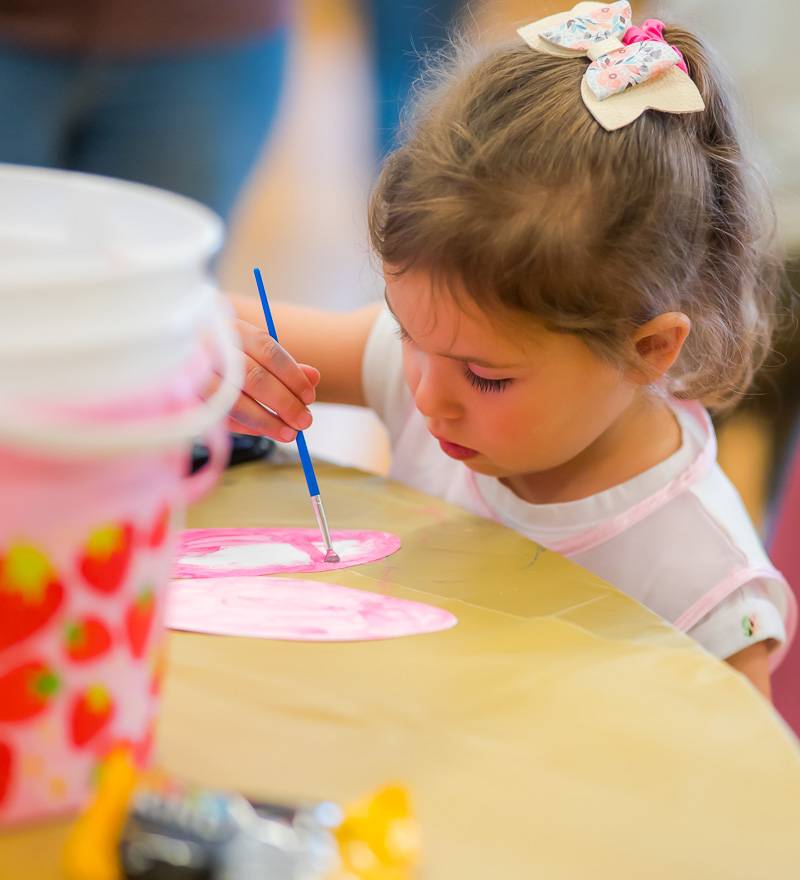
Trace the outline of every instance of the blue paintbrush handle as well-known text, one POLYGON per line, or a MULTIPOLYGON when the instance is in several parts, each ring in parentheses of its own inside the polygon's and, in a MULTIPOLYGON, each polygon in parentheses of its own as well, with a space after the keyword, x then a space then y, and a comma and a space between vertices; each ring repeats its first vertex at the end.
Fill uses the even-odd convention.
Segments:
POLYGON ((320 494, 315 473, 304 435, 302 431, 298 431, 296 438, 296 442, 309 493, 313 497, 320 494))
POLYGON ((279 341, 271 310, 269 305, 261 272, 259 268, 254 268, 254 274, 261 302, 262 307, 266 321, 269 335, 277 342, 279 341))
MULTIPOLYGON (((297 431, 296 441, 300 459, 310 495, 314 497, 320 495, 315 473, 304 435, 301 431, 297 431)), ((269 334, 275 341, 279 341, 276 329, 267 297, 260 269, 255 267, 254 274, 269 334)))

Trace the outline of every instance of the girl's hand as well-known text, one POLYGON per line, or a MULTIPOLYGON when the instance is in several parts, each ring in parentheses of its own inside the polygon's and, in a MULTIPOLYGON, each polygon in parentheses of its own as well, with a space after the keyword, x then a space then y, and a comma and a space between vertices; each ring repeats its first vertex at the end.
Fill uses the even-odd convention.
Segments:
POLYGON ((320 372, 311 366, 297 363, 267 332, 243 320, 237 320, 235 325, 240 337, 245 360, 244 388, 229 417, 229 429, 235 432, 267 436, 276 440, 288 442, 294 439, 298 430, 304 430, 310 426, 313 418, 306 406, 316 400, 316 387, 320 379, 320 372))

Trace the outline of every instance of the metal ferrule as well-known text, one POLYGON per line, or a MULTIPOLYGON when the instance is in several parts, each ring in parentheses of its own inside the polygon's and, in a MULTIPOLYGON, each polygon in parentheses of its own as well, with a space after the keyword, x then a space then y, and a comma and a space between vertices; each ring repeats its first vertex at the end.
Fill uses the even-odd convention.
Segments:
POLYGON ((333 552, 332 544, 329 529, 325 512, 321 497, 316 495, 311 497, 313 507, 318 526, 325 542, 326 551, 333 552))

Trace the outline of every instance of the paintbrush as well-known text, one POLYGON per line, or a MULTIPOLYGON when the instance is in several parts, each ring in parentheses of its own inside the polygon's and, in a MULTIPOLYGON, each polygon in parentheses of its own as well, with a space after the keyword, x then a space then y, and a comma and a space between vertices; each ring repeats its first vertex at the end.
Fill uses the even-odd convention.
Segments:
MULTIPOLYGON (((326 550, 324 558, 325 563, 340 563, 339 555, 333 550, 328 524, 313 465, 307 446, 305 438, 302 431, 298 431, 296 437, 298 451, 317 523, 323 538, 326 550)), ((261 273, 260 268, 254 268, 253 272, 256 282, 269 334, 278 343, 278 338, 261 273)))

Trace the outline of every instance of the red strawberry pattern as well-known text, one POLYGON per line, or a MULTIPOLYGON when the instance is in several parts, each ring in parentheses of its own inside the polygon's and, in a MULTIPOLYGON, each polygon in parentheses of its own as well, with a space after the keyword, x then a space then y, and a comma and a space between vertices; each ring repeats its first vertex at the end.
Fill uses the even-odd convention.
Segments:
POLYGON ((0 742, 0 805, 2 805, 8 793, 10 787, 12 771, 13 754, 11 749, 5 742, 0 742))
POLYGON ((47 557, 34 546, 22 542, 11 546, 4 556, 0 554, 0 651, 29 637, 46 625, 62 604, 64 597, 64 590, 47 557))
POLYGON ((19 722, 31 719, 42 713, 48 706, 52 697, 58 692, 60 684, 59 680, 45 663, 38 661, 29 661, 14 668, 0 678, 0 722, 19 722))
POLYGON ((94 530, 87 540, 79 560, 80 571, 89 585, 104 594, 113 594, 119 589, 127 573, 132 554, 134 533, 133 527, 127 523, 105 525, 94 530))
POLYGON ((66 626, 64 635, 65 641, 65 651, 70 660, 76 663, 81 663, 94 660, 104 655, 110 650, 112 643, 111 635, 105 624, 99 618, 88 616, 71 621, 66 626))
POLYGON ((166 537, 170 520, 170 508, 165 504, 161 509, 151 528, 148 538, 148 545, 152 548, 157 548, 162 545, 166 537))
POLYGON ((74 760, 88 771, 89 765, 118 741, 125 699, 143 700, 141 724, 128 745, 133 761, 141 768, 148 764, 153 747, 153 705, 161 686, 166 657, 162 640, 155 631, 159 615, 158 597, 152 584, 136 579, 139 553, 146 564, 165 562, 166 547, 173 523, 173 512, 166 503, 150 508, 151 514, 142 524, 119 518, 86 530, 65 571, 52 560, 61 558, 59 550, 51 557, 25 538, 0 547, 0 652, 24 643, 21 655, 0 653, 5 662, 0 669, 0 730, 9 732, 0 739, 0 814, 20 809, 28 795, 28 785, 47 783, 47 796, 55 801, 71 793, 87 778, 82 771, 73 779, 60 770, 74 760), (28 755, 29 739, 32 746, 39 736, 44 750, 52 749, 56 776, 38 778, 36 767, 46 761, 39 753, 28 755), (57 641, 60 657, 47 654, 39 648, 40 634, 46 634, 49 645, 57 641), (137 668, 134 676, 121 675, 125 654, 137 668), (101 684, 106 664, 111 678, 101 684))
POLYGON ((125 620, 125 627, 131 652, 136 659, 143 657, 152 626, 155 613, 155 602, 154 591, 150 588, 145 588, 131 605, 126 613, 125 620))
POLYGON ((70 733, 72 744, 81 749, 109 725, 114 715, 114 703, 107 689, 101 685, 93 685, 77 695, 73 700, 70 712, 70 733))

